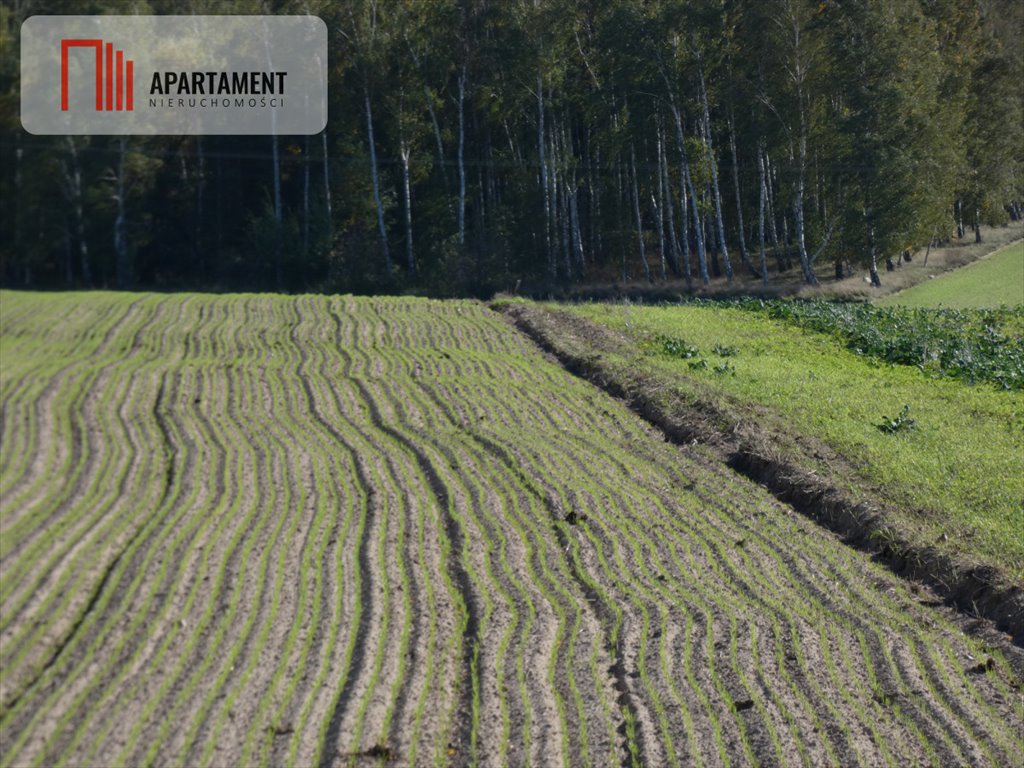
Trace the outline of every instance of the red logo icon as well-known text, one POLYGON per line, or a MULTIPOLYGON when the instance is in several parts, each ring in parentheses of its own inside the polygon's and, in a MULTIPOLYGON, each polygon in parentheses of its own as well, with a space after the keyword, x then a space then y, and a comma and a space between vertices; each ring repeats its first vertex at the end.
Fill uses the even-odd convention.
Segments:
POLYGON ((113 43, 105 43, 100 39, 76 39, 61 39, 61 111, 69 111, 69 50, 73 47, 90 47, 95 49, 95 111, 133 111, 133 60, 125 59, 123 50, 114 51, 113 43))

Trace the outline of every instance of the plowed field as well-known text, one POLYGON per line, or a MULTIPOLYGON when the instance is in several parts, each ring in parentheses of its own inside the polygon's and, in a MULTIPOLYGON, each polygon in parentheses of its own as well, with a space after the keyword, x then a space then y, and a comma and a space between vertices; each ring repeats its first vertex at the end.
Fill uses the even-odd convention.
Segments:
POLYGON ((19 765, 593 765, 1022 765, 1024 718, 1019 649, 988 647, 924 590, 901 581, 695 446, 679 449, 618 403, 548 359, 500 317, 477 303, 338 297, 3 293, 0 299, 0 511, 0 765, 19 765))

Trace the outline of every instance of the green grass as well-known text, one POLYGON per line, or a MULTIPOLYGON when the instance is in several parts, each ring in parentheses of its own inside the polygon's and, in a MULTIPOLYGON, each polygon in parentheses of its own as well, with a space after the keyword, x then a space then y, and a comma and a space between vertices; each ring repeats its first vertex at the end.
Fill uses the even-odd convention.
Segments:
MULTIPOLYGON (((757 313, 710 305, 667 307, 614 306, 594 304, 575 307, 571 311, 627 334, 646 350, 645 364, 675 377, 681 390, 767 407, 785 428, 822 439, 853 464, 858 478, 830 477, 844 487, 868 486, 905 513, 905 521, 931 544, 1000 567, 1014 579, 1024 577, 1024 396, 982 384, 971 386, 959 381, 928 378, 918 368, 885 364, 841 347, 833 337, 793 328, 757 313), (887 435, 878 426, 898 416, 906 404, 915 427, 887 435), (697 350, 670 356, 658 339, 678 339, 697 350)), ((829 466, 815 468, 829 474, 829 466)))
POLYGON ((1024 304, 1024 241, 1017 241, 975 262, 898 293, 887 296, 874 302, 879 305, 899 305, 911 307, 979 308, 987 307, 1014 306, 1024 304))

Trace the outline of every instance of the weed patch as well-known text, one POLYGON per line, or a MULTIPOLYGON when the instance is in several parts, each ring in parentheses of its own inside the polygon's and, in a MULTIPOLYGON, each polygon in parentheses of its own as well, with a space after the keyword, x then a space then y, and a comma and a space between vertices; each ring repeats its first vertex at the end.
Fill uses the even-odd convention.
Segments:
POLYGON ((893 434, 911 431, 916 427, 916 421, 909 416, 910 406, 905 404, 899 415, 891 419, 885 418, 881 424, 877 425, 879 430, 887 434, 893 434))
POLYGON ((970 383, 988 382, 1002 389, 1024 390, 1024 339, 1012 336, 1012 330, 1024 323, 1024 307, 992 309, 940 309, 874 306, 860 303, 838 303, 823 301, 779 301, 737 300, 734 305, 798 327, 831 335, 845 342, 846 347, 858 354, 888 363, 915 366, 929 376, 955 378, 970 383))

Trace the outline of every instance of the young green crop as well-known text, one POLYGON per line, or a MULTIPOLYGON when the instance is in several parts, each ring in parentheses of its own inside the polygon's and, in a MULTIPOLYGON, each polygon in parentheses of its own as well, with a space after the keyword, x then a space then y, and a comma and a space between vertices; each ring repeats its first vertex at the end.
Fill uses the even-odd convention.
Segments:
MULTIPOLYGON (((690 369, 685 362, 655 354, 645 356, 643 364, 674 377, 680 388, 700 398, 712 393, 724 402, 738 402, 737 418, 745 420, 743 402, 770 408, 771 427, 822 438, 853 465, 857 478, 832 477, 842 488, 864 483, 906 513, 905 519, 928 543, 1000 567, 1017 579, 1024 576, 1024 509, 1019 505, 1024 493, 1024 405, 1019 394, 984 385, 969 386, 959 381, 929 378, 915 367, 884 365, 839 346, 829 335, 795 331, 786 322, 739 309, 708 304, 665 307, 594 305, 571 307, 573 312, 626 333, 640 345, 659 334, 677 336, 702 349, 726 343, 739 351, 729 359, 737 375, 724 377, 690 369), (884 416, 898 410, 908 403, 917 429, 890 435, 876 429, 884 416)), ((829 474, 828 466, 815 469, 829 474)))
MULTIPOLYGON (((192 764, 591 764, 911 764, 922 761, 1007 763, 1021 746, 1009 659, 958 632, 943 612, 924 607, 894 578, 731 470, 701 446, 671 447, 632 413, 548 360, 498 316, 474 302, 435 302, 404 298, 89 295, 8 299, 3 295, 1 527, 22 537, 0 556, 0 574, 19 576, 0 608, 16 606, 29 586, 38 591, 38 625, 15 618, 5 627, 3 650, 18 663, 0 679, 9 708, 0 713, 1 764, 178 762, 192 764), (34 563, 24 559, 50 530, 107 542, 115 562, 92 563, 92 543, 34 563), (69 367, 45 359, 44 328, 55 323, 94 350, 69 367), (73 420, 93 430, 87 459, 75 474, 73 420), (15 649, 53 635, 35 670, 15 649), (33 510, 6 506, 30 498, 48 517, 21 523, 33 510), (31 458, 9 457, 7 445, 36 452, 31 458), (875 684, 896 706, 874 703, 875 684), (102 331, 78 328, 102 316, 102 331), (64 605, 82 612, 65 622, 64 605)), ((695 347, 709 364, 700 381, 740 383, 756 356, 748 343, 676 329, 665 334, 695 347), (737 375, 715 376, 714 367, 729 364, 737 375)), ((873 426, 903 405, 894 399, 866 420, 865 431, 880 439, 916 439, 929 423, 918 402, 910 400, 918 429, 885 436, 873 426)))

